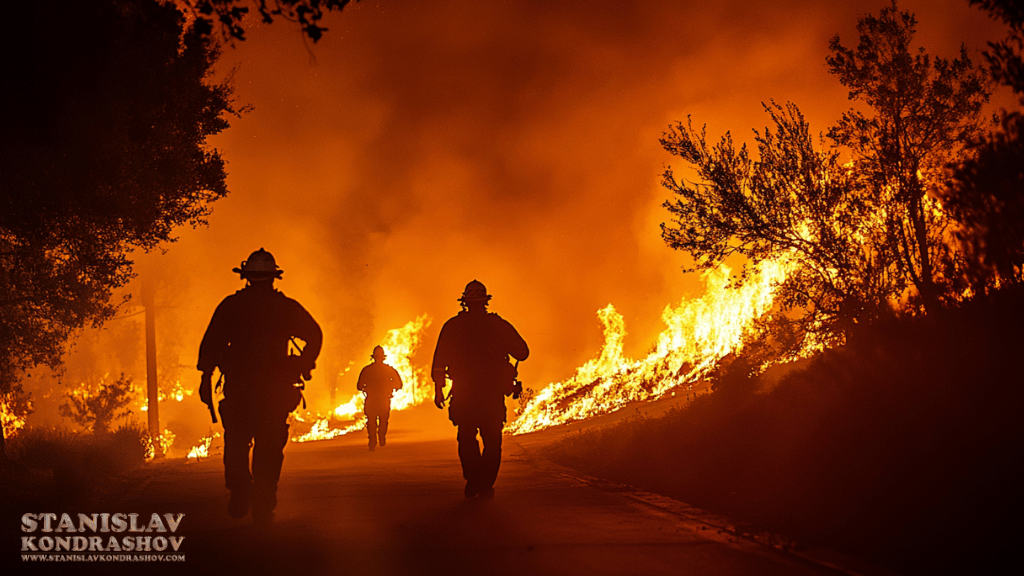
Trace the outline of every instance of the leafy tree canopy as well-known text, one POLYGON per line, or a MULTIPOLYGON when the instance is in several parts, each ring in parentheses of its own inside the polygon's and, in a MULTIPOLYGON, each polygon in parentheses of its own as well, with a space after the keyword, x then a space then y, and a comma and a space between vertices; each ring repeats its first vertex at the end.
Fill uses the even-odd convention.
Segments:
POLYGON ((986 77, 975 69, 963 45, 956 59, 931 58, 922 47, 913 48, 917 21, 911 13, 899 11, 895 1, 877 16, 868 15, 858 20, 859 43, 855 49, 844 47, 837 36, 830 41, 829 69, 849 91, 850 100, 866 102, 871 113, 850 109, 828 133, 835 144, 852 152, 855 170, 886 218, 887 240, 896 255, 900 276, 915 287, 914 298, 927 309, 934 309, 944 300, 956 299, 960 264, 951 248, 950 217, 936 199, 942 194, 946 165, 965 159, 966 144, 979 138, 985 125, 980 112, 990 93, 986 77))
POLYGON ((791 272, 780 289, 779 303, 799 320, 803 329, 827 340, 848 336, 855 326, 899 311, 914 313, 959 298, 963 265, 951 229, 954 223, 941 202, 948 163, 964 159, 965 145, 983 131, 981 108, 988 98, 987 80, 975 70, 964 48, 955 59, 933 58, 912 44, 917 22, 911 13, 900 11, 894 2, 876 15, 867 15, 858 22, 859 42, 855 49, 847 48, 836 37, 830 42, 829 68, 849 90, 850 99, 867 104, 866 112, 850 109, 827 134, 829 138, 816 141, 795 104, 765 106, 775 128, 755 133, 756 158, 743 145, 737 150, 729 133, 713 147, 689 123, 672 126, 661 142, 667 151, 682 158, 698 175, 694 183, 678 177, 671 167, 664 172, 663 183, 676 197, 664 204, 674 219, 661 227, 667 245, 690 252, 700 269, 716 268, 732 255, 745 256, 744 274, 762 261, 786 259, 791 272))
POLYGON ((177 7, 149 0, 42 0, 12 4, 6 12, 10 22, 46 24, 30 31, 27 40, 6 35, 0 135, 0 275, 0 391, 9 390, 20 370, 39 364, 58 365, 65 341, 73 331, 89 322, 99 322, 112 315, 111 289, 124 285, 131 276, 130 250, 151 249, 171 239, 175 226, 201 223, 212 202, 226 194, 224 163, 217 151, 204 145, 207 137, 229 127, 224 115, 233 113, 229 84, 209 80, 217 50, 196 28, 185 32, 185 19, 177 7))
MULTIPOLYGON (((967 254, 969 279, 975 292, 984 293, 1000 286, 1024 283, 1024 196, 1024 115, 1017 111, 1003 111, 1000 130, 982 137, 972 148, 974 156, 955 169, 947 203, 962 225, 958 235, 967 254)), ((1024 105, 1024 2, 1017 0, 971 0, 972 4, 979 5, 1008 26, 1007 37, 997 42, 990 42, 985 55, 992 78, 1015 91, 1020 105, 1024 105)))
POLYGON ((895 286, 893 277, 879 272, 891 268, 893 255, 881 248, 884 228, 876 218, 860 181, 840 163, 839 153, 816 142, 798 108, 790 103, 784 107, 774 104, 764 107, 776 128, 755 131, 756 161, 745 145, 736 148, 729 133, 716 145, 709 146, 704 132, 678 122, 661 140, 664 147, 693 166, 699 179, 695 183, 676 178, 671 167, 665 172, 662 183, 678 197, 664 206, 676 217, 673 225, 662 224, 663 237, 669 246, 691 253, 700 269, 716 268, 733 255, 743 256, 748 263, 785 259, 792 271, 778 293, 784 307, 807 311, 801 322, 806 331, 841 333, 850 325, 878 315, 895 286))
POLYGON ((328 29, 320 25, 326 12, 343 10, 353 0, 179 0, 181 4, 195 19, 194 26, 201 35, 207 36, 211 35, 215 26, 219 26, 223 37, 245 40, 245 31, 241 23, 249 12, 249 4, 255 5, 256 9, 264 23, 272 23, 276 17, 298 23, 303 33, 316 43, 328 29))

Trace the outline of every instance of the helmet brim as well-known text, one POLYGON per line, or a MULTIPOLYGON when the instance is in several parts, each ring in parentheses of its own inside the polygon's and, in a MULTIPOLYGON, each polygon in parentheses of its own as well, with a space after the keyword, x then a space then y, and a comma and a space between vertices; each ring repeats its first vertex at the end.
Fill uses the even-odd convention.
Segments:
POLYGON ((232 272, 239 274, 242 279, 265 279, 272 278, 281 279, 284 270, 268 271, 243 270, 240 268, 233 268, 232 272))

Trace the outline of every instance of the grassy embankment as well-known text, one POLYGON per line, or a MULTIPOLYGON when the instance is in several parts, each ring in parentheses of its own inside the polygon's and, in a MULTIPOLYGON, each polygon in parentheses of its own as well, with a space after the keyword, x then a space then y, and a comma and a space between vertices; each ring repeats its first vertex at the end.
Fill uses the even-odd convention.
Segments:
POLYGON ((572 435, 558 446, 552 459, 582 471, 671 496, 764 529, 785 534, 811 546, 835 549, 910 574, 1024 574, 1022 513, 1024 509, 1024 383, 1020 365, 1024 358, 1024 293, 1008 293, 937 316, 876 326, 845 347, 827 352, 767 391, 758 380, 731 381, 718 392, 659 418, 634 419, 610 427, 572 435))

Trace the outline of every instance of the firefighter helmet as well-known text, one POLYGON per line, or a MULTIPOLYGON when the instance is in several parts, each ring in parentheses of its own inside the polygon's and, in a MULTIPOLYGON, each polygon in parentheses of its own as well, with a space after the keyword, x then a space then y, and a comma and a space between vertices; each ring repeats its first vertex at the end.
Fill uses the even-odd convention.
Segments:
POLYGON ((272 254, 262 248, 252 253, 247 260, 243 261, 239 267, 232 270, 237 273, 244 279, 256 279, 281 278, 283 271, 279 269, 272 254))
POLYGON ((477 280, 474 280, 467 284, 462 295, 458 300, 463 303, 474 302, 488 302, 493 296, 487 294, 487 290, 483 283, 482 283, 477 280))
POLYGON ((379 345, 374 347, 371 358, 378 360, 383 360, 386 356, 384 349, 379 345))

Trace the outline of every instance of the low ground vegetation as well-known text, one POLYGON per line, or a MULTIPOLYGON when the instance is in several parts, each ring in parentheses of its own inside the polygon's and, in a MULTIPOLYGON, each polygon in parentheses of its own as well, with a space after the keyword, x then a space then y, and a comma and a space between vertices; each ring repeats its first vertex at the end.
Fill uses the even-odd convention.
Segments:
POLYGON ((114 477, 135 470, 147 460, 147 432, 135 422, 126 421, 111 431, 100 433, 84 432, 80 433, 29 427, 8 442, 8 457, 2 462, 2 484, 11 504, 17 503, 24 507, 36 501, 73 506, 86 506, 96 494, 110 486, 114 477))
POLYGON ((809 545, 833 548, 909 574, 1018 573, 1024 565, 1015 551, 1024 537, 1019 519, 1024 509, 1020 488, 1024 483, 1024 420, 1019 415, 1024 398, 1020 362, 1024 348, 1024 292, 1016 289, 930 316, 879 324, 854 335, 846 346, 826 352, 766 391, 757 378, 727 377, 713 394, 659 418, 633 419, 608 428, 572 435, 555 448, 554 460, 583 471, 672 496, 758 527, 782 533, 809 545))

